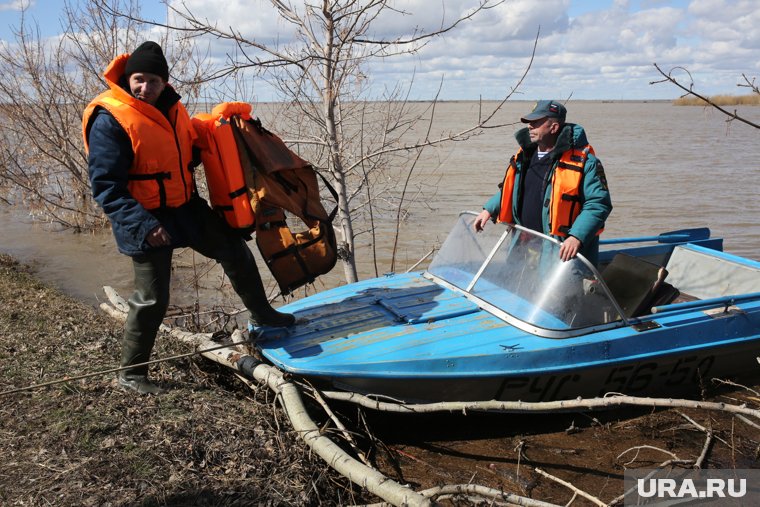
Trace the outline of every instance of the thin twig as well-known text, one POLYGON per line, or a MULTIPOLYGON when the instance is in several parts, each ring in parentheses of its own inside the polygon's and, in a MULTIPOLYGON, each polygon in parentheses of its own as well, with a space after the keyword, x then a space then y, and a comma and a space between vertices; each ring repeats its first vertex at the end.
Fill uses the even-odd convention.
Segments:
MULTIPOLYGON (((711 430, 699 424, 691 418, 679 411, 674 411, 680 415, 688 421, 694 426, 701 431, 705 433, 713 433, 711 430)), ((730 445, 727 441, 719 437, 715 437, 721 442, 730 447, 730 445)))
POLYGON ((345 426, 338 418, 331 408, 327 403, 318 390, 310 386, 310 393, 323 409, 328 416, 334 423, 337 428, 363 463, 368 466, 371 466, 364 452, 360 450, 352 436, 345 426))
POLYGON ((635 462, 637 459, 641 450, 646 449, 655 450, 666 454, 670 456, 675 460, 681 460, 677 456, 669 451, 654 446, 646 445, 642 445, 638 446, 635 446, 625 450, 616 457, 616 459, 620 459, 624 455, 635 449, 636 453, 633 458, 629 461, 622 465, 629 465, 635 462))
POLYGON ((706 439, 699 457, 697 459, 694 464, 694 468, 701 469, 704 461, 711 446, 713 439, 713 434, 710 430, 706 434, 706 439))
POLYGON ((457 412, 464 413, 468 411, 498 411, 512 413, 541 413, 562 412, 628 406, 645 406, 650 407, 685 408, 741 414, 760 420, 760 410, 747 407, 746 405, 734 405, 725 403, 666 398, 651 398, 620 395, 584 399, 562 400, 543 402, 503 401, 491 400, 460 402, 441 402, 410 404, 394 401, 385 396, 364 395, 359 393, 338 391, 322 391, 327 398, 354 403, 371 409, 390 412, 409 413, 457 412))
POLYGON ((729 380, 716 378, 712 380, 715 383, 726 385, 734 387, 738 387, 750 392, 757 396, 760 396, 760 392, 749 387, 729 380))
POLYGON ((535 468, 534 470, 541 475, 562 485, 566 487, 575 493, 589 500, 597 505, 601 507, 607 507, 607 503, 603 502, 594 496, 586 492, 579 489, 570 483, 550 474, 539 468, 535 468))
POLYGON ((230 343, 207 348, 190 352, 152 360, 131 365, 111 368, 73 376, 68 376, 47 382, 25 386, 0 392, 0 397, 27 391, 35 390, 60 384, 111 374, 141 366, 147 366, 204 354, 210 352, 227 348, 236 345, 249 343, 247 339, 243 341, 230 343))
POLYGON ((733 113, 721 107, 710 99, 694 91, 692 82, 688 88, 680 83, 680 82, 671 75, 672 71, 676 69, 680 69, 688 72, 684 67, 674 67, 669 73, 665 73, 656 63, 653 64, 660 74, 664 76, 664 80, 650 82, 650 84, 655 84, 667 81, 672 83, 686 92, 687 95, 692 95, 702 100, 707 104, 723 113, 732 120, 737 120, 760 130, 760 125, 752 122, 738 115, 735 110, 733 113))
POLYGON ((760 429, 760 425, 751 421, 746 417, 738 414, 734 416, 741 421, 757 429, 760 429))

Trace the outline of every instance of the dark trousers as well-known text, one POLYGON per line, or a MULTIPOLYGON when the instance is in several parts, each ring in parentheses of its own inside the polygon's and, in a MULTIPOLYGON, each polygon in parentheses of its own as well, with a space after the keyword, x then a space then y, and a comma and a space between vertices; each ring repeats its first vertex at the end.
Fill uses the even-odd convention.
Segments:
MULTIPOLYGON (((122 344, 121 367, 148 361, 159 329, 168 307, 170 296, 171 264, 173 248, 156 249, 132 258, 133 262, 135 291, 128 300, 129 308, 122 344)), ((183 237, 191 248, 205 256, 219 261, 232 286, 248 310, 255 316, 273 311, 268 301, 253 255, 243 238, 230 228, 204 204, 193 212, 195 220, 190 226, 194 229, 183 237)), ((141 366, 122 371, 122 377, 126 378, 148 374, 148 366, 141 366)))

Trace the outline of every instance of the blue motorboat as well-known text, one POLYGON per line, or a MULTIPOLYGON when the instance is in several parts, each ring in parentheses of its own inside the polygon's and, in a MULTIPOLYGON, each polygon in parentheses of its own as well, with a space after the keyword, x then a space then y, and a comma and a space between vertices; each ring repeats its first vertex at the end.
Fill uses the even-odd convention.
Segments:
POLYGON ((620 393, 632 395, 695 396, 715 378, 743 380, 760 377, 760 263, 723 252, 721 239, 711 238, 708 228, 689 229, 645 237, 602 241, 598 268, 580 256, 564 263, 559 257, 559 244, 555 239, 518 226, 495 224, 478 234, 473 230, 474 213, 463 212, 426 271, 389 275, 328 290, 284 306, 283 311, 294 312, 299 321, 290 329, 259 329, 256 343, 263 356, 278 368, 325 387, 410 402, 494 400, 544 401, 620 393))

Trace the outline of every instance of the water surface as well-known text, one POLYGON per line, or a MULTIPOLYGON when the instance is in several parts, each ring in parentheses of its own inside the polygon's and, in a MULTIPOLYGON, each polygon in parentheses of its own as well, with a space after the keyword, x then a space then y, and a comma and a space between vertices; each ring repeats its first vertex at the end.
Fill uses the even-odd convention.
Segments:
MULTIPOLYGON (((760 131, 738 122, 727 122, 725 116, 709 108, 672 106, 669 102, 569 102, 568 122, 581 123, 604 166, 615 206, 603 236, 608 237, 648 235, 689 227, 710 227, 714 236, 723 236, 725 251, 760 260, 760 201, 757 197, 760 172, 760 131)), ((510 156, 517 150, 513 135, 521 124, 488 131, 465 142, 457 142, 437 150, 427 150, 414 172, 413 187, 424 193, 412 193, 408 214, 401 228, 396 269, 401 272, 424 256, 429 250, 442 242, 460 210, 480 210, 483 203, 496 191, 510 156)), ((101 286, 110 284, 126 294, 131 290, 131 266, 129 259, 117 253, 110 232, 88 235, 50 231, 32 224, 21 214, 0 210, 0 250, 36 266, 41 277, 75 296, 94 303, 102 298, 101 286)), ((198 293, 204 303, 225 283, 218 274, 205 278, 197 276, 208 268, 197 264, 201 257, 188 252, 174 263, 173 303, 190 304, 198 293)), ((448 102, 437 106, 434 127, 435 131, 459 131, 477 119, 479 105, 474 102, 448 102)), ((395 216, 376 217, 378 273, 389 271, 395 216)), ((375 269, 371 256, 371 234, 363 233, 357 239, 360 278, 374 277, 375 269)), ((497 123, 512 123, 531 109, 531 102, 509 102, 497 116, 497 123)), ((340 266, 317 282, 318 290, 342 283, 342 271, 340 266)), ((760 123, 760 107, 742 107, 736 112, 750 120, 760 123)), ((367 224, 357 224, 357 230, 365 229, 367 224)), ((264 117, 267 111, 261 108, 258 113, 264 117)))

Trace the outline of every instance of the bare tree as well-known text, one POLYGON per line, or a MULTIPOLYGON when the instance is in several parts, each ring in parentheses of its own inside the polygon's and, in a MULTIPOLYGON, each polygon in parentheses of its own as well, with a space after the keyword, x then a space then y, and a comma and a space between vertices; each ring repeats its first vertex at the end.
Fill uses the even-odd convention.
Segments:
MULTIPOLYGON (((681 66, 672 67, 668 72, 663 71, 657 63, 653 63, 654 66, 664 79, 650 82, 650 84, 656 84, 668 82, 673 84, 685 92, 682 96, 686 96, 690 95, 695 97, 724 114, 729 118, 727 121, 739 121, 760 130, 760 125, 738 115, 736 109, 732 112, 727 110, 719 105, 709 98, 695 91, 694 86, 694 82, 690 72, 685 68, 681 66), (681 71, 687 76, 689 81, 688 85, 681 82, 673 75, 675 71, 681 71)), ((746 74, 742 74, 743 81, 737 84, 738 87, 745 87, 750 89, 752 93, 760 95, 760 90, 755 83, 755 78, 749 78, 746 74)))
MULTIPOLYGON (((329 174, 338 194, 336 229, 345 279, 349 283, 358 280, 355 262, 356 235, 374 231, 373 216, 379 214, 389 217, 396 216, 410 193, 398 188, 413 169, 423 149, 454 140, 460 141, 494 126, 494 116, 504 101, 458 132, 434 133, 431 129, 436 103, 419 104, 408 101, 410 87, 386 90, 380 97, 370 97, 369 64, 419 52, 434 38, 440 37, 475 16, 501 3, 495 0, 475 0, 470 11, 427 32, 418 29, 409 34, 373 38, 371 28, 381 15, 411 15, 394 9, 388 0, 326 0, 304 3, 270 0, 271 6, 295 33, 293 43, 268 45, 233 28, 223 28, 208 19, 198 17, 185 6, 170 7, 172 24, 153 22, 158 26, 174 29, 193 40, 211 39, 234 48, 214 71, 215 88, 223 78, 240 79, 245 71, 251 71, 273 85, 282 101, 280 134, 320 170, 329 174), (369 224, 364 231, 356 231, 355 224, 369 224)), ((93 1, 114 15, 120 14, 101 0, 93 1)), ((514 90, 504 92, 508 98, 514 90)))
POLYGON ((494 116, 520 83, 505 92, 506 97, 488 112, 481 110, 477 119, 457 132, 434 132, 435 101, 425 104, 408 101, 411 86, 390 88, 377 97, 370 97, 369 63, 419 53, 434 37, 441 37, 476 15, 499 4, 499 0, 473 0, 473 9, 427 33, 417 28, 410 34, 372 38, 370 28, 382 14, 410 15, 393 8, 387 0, 334 0, 300 6, 279 0, 270 0, 273 10, 295 30, 294 42, 271 46, 246 37, 233 28, 223 29, 183 8, 166 4, 171 24, 142 19, 137 0, 96 0, 66 3, 61 36, 46 41, 22 16, 15 43, 0 44, 0 70, 6 78, 0 84, 0 96, 6 121, 0 124, 0 199, 6 203, 26 206, 37 218, 79 230, 95 229, 108 223, 91 199, 81 138, 80 115, 89 100, 106 87, 100 74, 111 59, 147 37, 162 42, 170 62, 172 81, 192 110, 192 100, 235 97, 247 93, 250 71, 273 84, 282 100, 279 132, 322 172, 329 174, 338 192, 338 213, 335 224, 346 282, 357 281, 355 258, 357 235, 375 232, 375 216, 395 217, 396 237, 410 200, 430 198, 429 188, 411 179, 423 150, 452 140, 461 141, 494 127, 494 116), (225 61, 210 69, 196 51, 203 37, 215 39, 233 48, 225 61))
MULTIPOLYGON (((133 20, 139 16, 138 3, 132 0, 113 0, 110 6, 131 14, 129 18, 113 16, 89 2, 65 4, 61 22, 62 34, 50 39, 43 38, 34 23, 29 23, 22 11, 14 42, 1 42, 0 47, 0 101, 4 118, 0 125, 0 198, 6 203, 24 207, 37 219, 81 231, 104 227, 107 223, 101 210, 96 207, 91 195, 81 131, 81 115, 88 102, 107 87, 101 75, 113 57, 133 47, 144 35, 145 26, 133 20)), ((201 66, 194 59, 188 43, 168 44, 168 32, 151 34, 171 49, 169 58, 173 63, 172 73, 179 75, 189 74, 190 80, 198 78, 201 66)), ((197 88, 185 86, 184 93, 197 96, 197 88)))

